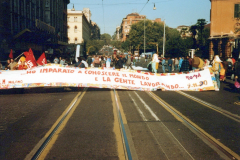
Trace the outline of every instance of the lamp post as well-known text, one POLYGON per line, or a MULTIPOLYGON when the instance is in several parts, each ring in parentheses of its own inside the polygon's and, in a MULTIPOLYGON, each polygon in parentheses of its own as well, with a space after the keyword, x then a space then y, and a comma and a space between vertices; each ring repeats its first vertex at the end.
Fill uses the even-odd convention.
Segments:
MULTIPOLYGON (((164 23, 164 28, 163 41, 163 58, 165 55, 165 20, 163 21, 164 23)), ((155 4, 154 2, 154 6, 153 10, 156 10, 155 4)))
POLYGON ((144 17, 144 55, 145 53, 145 18, 147 17, 144 17))
POLYGON ((164 29, 163 42, 163 59, 165 55, 165 19, 164 22, 164 29))

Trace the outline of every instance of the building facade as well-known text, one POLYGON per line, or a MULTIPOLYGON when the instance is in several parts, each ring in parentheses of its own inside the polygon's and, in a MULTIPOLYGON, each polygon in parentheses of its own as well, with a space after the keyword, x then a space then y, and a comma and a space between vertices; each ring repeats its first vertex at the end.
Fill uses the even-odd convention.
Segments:
POLYGON ((91 36, 91 20, 86 18, 89 18, 85 16, 84 11, 76 11, 74 7, 74 5, 72 9, 68 9, 67 13, 68 13, 67 17, 68 21, 68 43, 71 44, 83 44, 85 41, 90 40, 91 36))
POLYGON ((100 40, 100 28, 99 27, 95 22, 91 21, 91 39, 94 40, 100 40))
POLYGON ((31 47, 35 54, 40 54, 47 50, 55 51, 57 53, 64 53, 64 47, 67 43, 67 5, 71 2, 68 0, 10 0, 4 0, 0 6, 0 41, 1 45, 0 48, 0 52, 8 55, 10 49, 13 49, 17 55, 24 51, 28 50, 31 47))
POLYGON ((124 17, 121 24, 120 34, 122 43, 124 40, 125 42, 128 36, 132 25, 132 24, 136 23, 145 19, 147 17, 144 15, 140 15, 137 13, 130 13, 132 14, 128 14, 125 19, 124 17))
MULTIPOLYGON (((123 19, 120 27, 116 27, 116 33, 117 39, 121 39, 122 42, 127 40, 132 24, 138 23, 138 22, 143 20, 147 18, 146 17, 145 15, 140 15, 137 13, 132 13, 125 16, 127 17, 123 19)), ((163 23, 165 22, 161 21, 161 18, 157 18, 154 20, 150 20, 153 22, 159 23, 163 23)))
POLYGON ((210 59, 213 59, 214 55, 218 55, 221 57, 231 57, 231 56, 237 59, 239 55, 239 51, 240 27, 240 0, 210 0, 211 4, 211 12, 210 19, 211 17, 210 34, 210 41, 209 52, 210 59))

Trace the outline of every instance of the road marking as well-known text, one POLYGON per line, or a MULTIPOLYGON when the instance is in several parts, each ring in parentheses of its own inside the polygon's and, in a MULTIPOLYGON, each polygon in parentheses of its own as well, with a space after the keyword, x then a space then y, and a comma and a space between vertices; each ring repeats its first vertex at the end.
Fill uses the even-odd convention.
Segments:
POLYGON ((115 133, 116 139, 117 144, 118 156, 120 160, 124 160, 126 159, 125 154, 125 148, 123 144, 124 143, 123 140, 121 131, 120 126, 120 124, 118 116, 118 112, 117 105, 115 99, 113 90, 111 90, 111 98, 113 103, 113 107, 114 121, 114 125, 113 132, 115 133))
MULTIPOLYGON (((192 156, 186 149, 178 140, 173 134, 167 127, 158 117, 152 110, 145 102, 136 92, 135 90, 134 92, 139 99, 142 103, 144 106, 150 113, 155 119, 155 120, 160 122, 164 127, 176 141, 183 149, 189 156, 190 158, 194 160, 194 158, 192 156)), ((154 134, 150 127, 149 128, 148 123, 147 125, 148 127, 155 140, 158 144, 165 155, 167 159, 169 159, 168 155, 165 152, 162 147, 162 146, 157 139, 154 134)))
POLYGON ((178 93, 194 101, 207 107, 208 108, 209 108, 229 118, 239 123, 240 123, 240 116, 239 116, 228 111, 214 105, 204 101, 200 99, 190 95, 181 91, 176 91, 176 93, 178 93))
POLYGON ((145 92, 148 93, 150 97, 151 97, 155 100, 161 105, 168 111, 177 119, 184 123, 188 126, 194 127, 193 129, 201 134, 212 141, 218 145, 218 146, 214 146, 218 149, 221 150, 222 153, 226 153, 217 147, 219 146, 226 151, 226 152, 232 154, 230 155, 235 156, 232 158, 239 159, 240 159, 240 156, 237 154, 213 137, 201 128, 189 119, 183 115, 177 110, 173 107, 163 100, 158 96, 152 92, 145 92))
POLYGON ((87 88, 85 88, 83 92, 79 92, 66 109, 54 124, 51 128, 46 134, 39 142, 30 153, 26 156, 25 160, 34 159, 45 159, 45 158, 49 152, 56 141, 60 132, 63 130, 67 123, 69 119, 72 115, 83 97, 85 95, 87 88), (40 152, 38 156, 35 157, 35 156, 39 150, 46 141, 51 135, 51 134, 53 135, 51 138, 40 152))

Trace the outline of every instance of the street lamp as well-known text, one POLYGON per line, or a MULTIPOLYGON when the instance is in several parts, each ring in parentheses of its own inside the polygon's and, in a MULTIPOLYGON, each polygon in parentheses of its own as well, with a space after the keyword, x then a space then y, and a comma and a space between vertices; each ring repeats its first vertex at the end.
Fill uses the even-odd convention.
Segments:
MULTIPOLYGON (((165 24, 165 20, 163 21, 164 23, 164 28, 163 41, 163 58, 165 55, 165 26, 166 28, 165 24)), ((155 3, 154 4, 153 10, 156 10, 155 3)))
POLYGON ((156 10, 155 4, 154 2, 154 6, 153 10, 156 10))

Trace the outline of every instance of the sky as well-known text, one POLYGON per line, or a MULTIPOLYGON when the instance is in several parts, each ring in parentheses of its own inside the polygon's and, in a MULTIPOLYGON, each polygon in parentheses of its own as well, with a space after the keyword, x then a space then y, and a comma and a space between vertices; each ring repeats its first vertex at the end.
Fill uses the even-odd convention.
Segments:
POLYGON ((92 15, 91 20, 97 23, 100 28, 101 34, 106 33, 113 35, 116 30, 116 27, 120 25, 122 21, 128 14, 137 12, 141 15, 146 15, 148 19, 155 20, 153 19, 160 18, 165 21, 167 26, 174 28, 181 25, 190 26, 197 23, 197 19, 206 19, 207 22, 210 23, 210 14, 211 4, 210 0, 148 0, 88 0, 70 0, 70 4, 68 4, 68 9, 72 9, 74 3, 75 10, 83 10, 83 8, 90 8, 92 15), (153 10, 154 4, 155 3, 156 10, 153 10))

